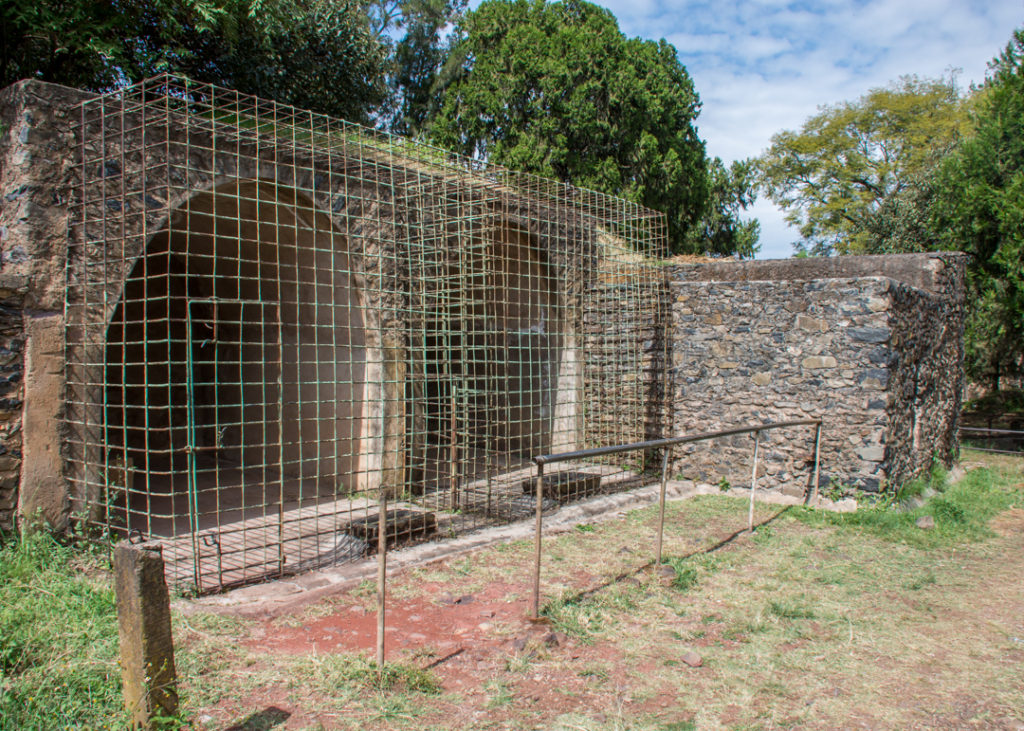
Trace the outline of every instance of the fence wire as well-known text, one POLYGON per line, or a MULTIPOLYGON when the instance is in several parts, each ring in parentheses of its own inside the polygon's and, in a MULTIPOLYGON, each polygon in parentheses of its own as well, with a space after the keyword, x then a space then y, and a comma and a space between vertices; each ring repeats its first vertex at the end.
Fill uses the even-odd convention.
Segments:
MULTIPOLYGON (((203 592, 365 557, 378 546, 378 502, 387 495, 387 546, 449 536, 532 515, 530 458, 537 454, 625 443, 661 436, 664 418, 666 283, 656 260, 666 253, 663 216, 624 200, 487 164, 350 123, 183 78, 163 76, 86 101, 77 110, 78 165, 67 273, 66 323, 67 393, 65 463, 78 517, 103 536, 160 538, 170 581, 203 592)), ((544 487, 551 505, 648 480, 642 455, 567 463, 544 487)))

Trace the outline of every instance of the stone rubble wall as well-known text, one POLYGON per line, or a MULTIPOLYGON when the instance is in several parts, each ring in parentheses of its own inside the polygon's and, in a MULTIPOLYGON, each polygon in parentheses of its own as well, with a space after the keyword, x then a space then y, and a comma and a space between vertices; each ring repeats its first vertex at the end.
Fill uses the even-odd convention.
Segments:
POLYGON ((0 533, 13 530, 18 498, 22 451, 22 427, 24 344, 24 327, 22 317, 22 305, 25 292, 24 279, 0 275, 0 533))
MULTIPOLYGON (((820 487, 876 491, 904 483, 930 466, 933 453, 948 464, 957 450, 956 431, 963 381, 963 257, 954 253, 877 257, 845 257, 842 261, 792 260, 773 262, 728 262, 678 266, 672 269, 672 331, 673 433, 677 435, 772 421, 811 418, 823 419, 820 487), (905 277, 910 283, 884 276, 862 276, 867 270, 905 277), (785 279, 750 279, 768 274, 785 279)), ((749 487, 751 477, 753 435, 742 435, 676 448, 673 471, 686 478, 749 487)), ((804 493, 812 486, 813 426, 762 432, 759 488, 785 486, 794 493, 804 493)))
MULTIPOLYGON (((71 130, 73 106, 92 95, 65 87, 34 81, 24 81, 0 90, 0 531, 13 530, 20 499, 22 511, 33 513, 45 503, 62 504, 62 496, 52 496, 54 500, 36 500, 37 484, 18 489, 24 478, 27 458, 22 447, 32 444, 33 436, 24 431, 24 403, 34 395, 26 392, 36 380, 28 372, 26 322, 63 313, 69 210, 68 194, 75 166, 76 144, 71 130)), ((61 351, 42 353, 31 366, 42 373, 62 371, 64 365, 61 351)), ((54 513, 41 516, 59 528, 67 517, 59 507, 54 513)), ((60 426, 45 419, 38 426, 55 436, 60 426)), ((35 439, 49 445, 53 439, 35 439)))
POLYGON ((963 338, 964 330, 962 267, 959 284, 951 287, 952 297, 940 297, 899 283, 891 288, 890 323, 891 327, 888 425, 885 440, 887 451, 885 455, 886 472, 890 484, 900 485, 928 469, 935 459, 949 469, 957 455, 959 416, 965 387, 963 338))

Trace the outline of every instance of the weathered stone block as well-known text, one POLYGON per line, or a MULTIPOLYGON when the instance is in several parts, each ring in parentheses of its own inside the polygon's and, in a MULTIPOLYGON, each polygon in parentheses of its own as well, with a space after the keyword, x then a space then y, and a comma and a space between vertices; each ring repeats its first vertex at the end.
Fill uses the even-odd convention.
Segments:
POLYGON ((836 359, 831 356, 812 356, 802 360, 802 367, 806 369, 815 369, 834 368, 838 366, 836 359))
POLYGON ((169 717, 177 714, 178 704, 169 600, 160 548, 157 544, 132 544, 123 541, 115 547, 113 559, 117 605, 124 702, 136 728, 154 729, 154 719, 159 716, 169 717))
POLYGON ((798 328, 809 331, 818 331, 823 332, 829 330, 829 324, 824 320, 801 314, 797 316, 796 324, 798 328))

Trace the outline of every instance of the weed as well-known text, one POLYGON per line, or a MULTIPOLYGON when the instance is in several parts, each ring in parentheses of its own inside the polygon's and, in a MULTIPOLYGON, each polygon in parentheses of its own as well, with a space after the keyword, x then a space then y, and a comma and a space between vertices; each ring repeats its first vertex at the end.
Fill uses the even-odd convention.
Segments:
POLYGON ((574 527, 578 532, 585 533, 593 533, 596 529, 594 525, 590 524, 578 524, 574 527))
POLYGON ((592 643, 596 634, 605 628, 606 621, 603 612, 597 607, 583 599, 569 598, 558 598, 547 603, 541 610, 540 614, 550 619, 556 629, 586 644, 592 643))
POLYGON ((310 689, 329 697, 356 694, 369 690, 393 692, 419 693, 432 695, 440 692, 440 685, 432 674, 415 666, 398 663, 386 663, 380 673, 375 662, 360 654, 333 654, 329 655, 314 655, 299 659, 292 668, 292 675, 310 689))
POLYGON ((914 591, 918 591, 926 586, 937 584, 937 580, 934 574, 931 570, 927 570, 923 575, 914 580, 904 584, 904 588, 914 591))
POLYGON ((490 681, 485 686, 485 690, 488 694, 488 699, 485 706, 489 709, 497 708, 511 704, 514 698, 512 691, 506 683, 498 681, 490 681))
POLYGON ((34 531, 0 545, 0 726, 13 729, 116 728, 124 725, 118 664, 118 633, 114 597, 104 559, 94 554, 81 554, 43 531, 34 531))
POLYGON ((717 485, 721 492, 727 492, 731 490, 731 485, 728 479, 723 475, 718 482, 717 485))
POLYGON ((789 600, 771 600, 767 606, 767 612, 782 619, 813 619, 816 615, 812 609, 789 600))

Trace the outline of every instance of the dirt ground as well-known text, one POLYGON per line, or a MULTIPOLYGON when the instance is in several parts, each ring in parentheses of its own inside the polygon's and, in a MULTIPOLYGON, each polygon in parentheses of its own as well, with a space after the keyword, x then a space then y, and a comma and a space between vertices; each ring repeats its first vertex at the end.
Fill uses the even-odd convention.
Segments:
MULTIPOLYGON (((365 671, 375 645, 374 587, 368 583, 292 614, 256 620, 192 614, 177 623, 185 699, 195 725, 208 728, 615 729, 930 728, 1024 729, 1024 502, 1019 501, 993 518, 988 537, 926 546, 796 518, 791 509, 759 505, 755 534, 744 534, 745 503, 734 498, 711 496, 671 505, 665 551, 671 568, 650 565, 655 512, 648 509, 546 541, 543 592, 547 618, 529 621, 531 546, 525 542, 497 546, 469 556, 401 573, 391 579, 387 618, 387 659, 402 669, 389 689, 374 688, 365 671)), ((1003 460, 991 467, 1020 495, 1024 461, 1003 460)))

